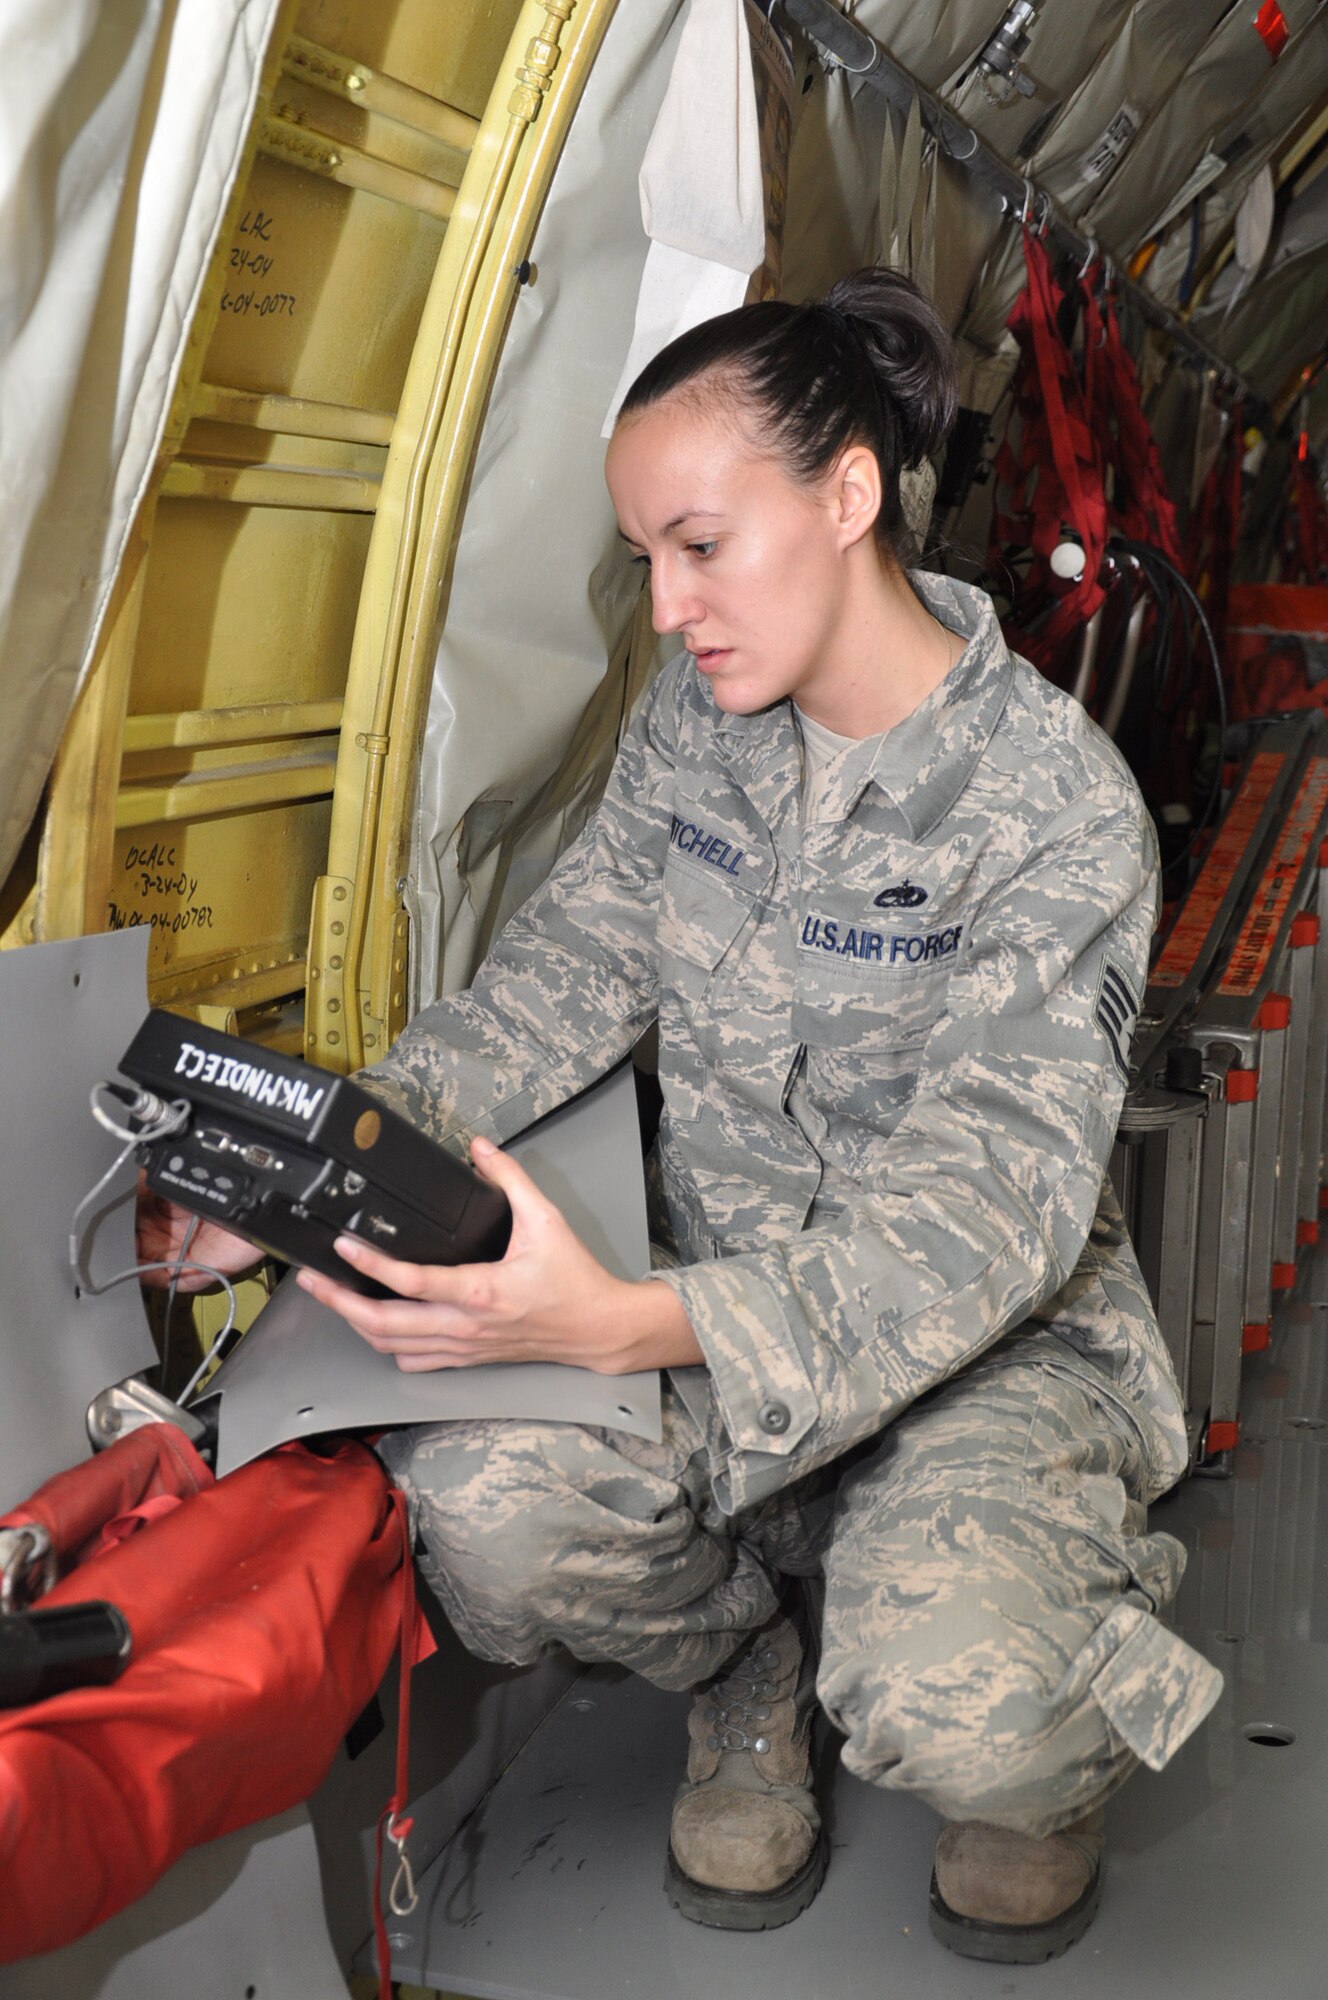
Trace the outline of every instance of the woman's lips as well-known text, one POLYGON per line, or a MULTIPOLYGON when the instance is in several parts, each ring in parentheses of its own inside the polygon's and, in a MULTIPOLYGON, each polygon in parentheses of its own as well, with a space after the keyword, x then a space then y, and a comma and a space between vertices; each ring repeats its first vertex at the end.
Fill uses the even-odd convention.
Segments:
POLYGON ((700 648, 694 650, 694 656, 699 667, 704 671, 712 671, 719 667, 730 655, 731 649, 723 648, 700 648))

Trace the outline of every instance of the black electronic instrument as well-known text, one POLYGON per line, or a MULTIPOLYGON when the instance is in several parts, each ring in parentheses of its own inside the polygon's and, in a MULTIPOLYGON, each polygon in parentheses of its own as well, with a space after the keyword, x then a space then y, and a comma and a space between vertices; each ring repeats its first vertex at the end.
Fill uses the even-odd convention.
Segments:
POLYGON ((348 1232, 396 1259, 450 1265, 501 1258, 510 1236, 510 1208, 501 1192, 350 1079, 154 1009, 136 1034, 119 1067, 146 1094, 131 1105, 131 1117, 146 1134, 139 1155, 153 1191, 201 1217, 220 1223, 288 1262, 313 1268, 368 1296, 389 1296, 384 1287, 354 1270, 332 1247, 337 1235, 348 1232), (160 1129, 172 1106, 182 1106, 174 1128, 162 1135, 160 1129))

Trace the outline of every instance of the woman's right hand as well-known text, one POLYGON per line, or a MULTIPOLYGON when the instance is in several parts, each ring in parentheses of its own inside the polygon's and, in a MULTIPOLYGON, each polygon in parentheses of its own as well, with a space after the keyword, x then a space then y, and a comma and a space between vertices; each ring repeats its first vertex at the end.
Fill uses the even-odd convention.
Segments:
MULTIPOLYGON (((215 1281, 204 1272, 189 1267, 195 1262, 232 1277, 245 1274, 261 1263, 263 1254, 249 1240, 203 1218, 187 1250, 190 1262, 179 1273, 178 1290, 185 1293, 203 1291, 215 1281)), ((155 1193, 148 1187, 145 1173, 139 1175, 137 1209, 137 1254, 139 1262, 173 1265, 178 1258, 194 1215, 155 1193)), ((141 1282, 151 1288, 166 1289, 173 1280, 170 1268, 144 1271, 141 1282)))

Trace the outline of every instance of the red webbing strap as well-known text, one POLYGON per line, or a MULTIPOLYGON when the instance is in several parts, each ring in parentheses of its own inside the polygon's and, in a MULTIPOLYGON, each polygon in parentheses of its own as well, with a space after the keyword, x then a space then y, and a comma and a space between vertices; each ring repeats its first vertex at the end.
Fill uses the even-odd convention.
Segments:
POLYGON ((1107 509, 1098 454, 1069 352, 1056 318, 1063 300, 1041 238, 1026 229, 1023 237, 1027 282, 1007 322, 1021 350, 1013 384, 1010 427, 995 460, 998 490, 989 557, 998 573, 1009 566, 1009 556, 1027 549, 1033 558, 1015 591, 1006 633, 1009 641, 1047 673, 1060 666, 1064 643, 1102 602, 1101 565, 1107 532, 1107 509), (1086 557, 1083 575, 1068 589, 1050 568, 1050 555, 1070 530, 1079 536, 1086 557), (1017 423, 1018 452, 1012 438, 1017 423), (1009 497, 1002 508, 1001 487, 1009 497))
POLYGON ((1233 559, 1240 529, 1244 448, 1243 404, 1239 397, 1233 406, 1230 421, 1204 485, 1198 509, 1192 520, 1189 541, 1189 567, 1225 666, 1227 605, 1233 559))
POLYGON ((1287 497, 1283 527, 1281 578, 1282 583, 1316 584, 1328 578, 1328 504, 1316 480, 1307 449, 1303 449, 1294 467, 1292 485, 1287 497))
POLYGON ((397 1868, 387 1900, 394 1916, 410 1915, 418 1900, 406 1848, 413 1821, 402 1813, 409 1798, 410 1693, 412 1672, 418 1654, 417 1637, 418 1608, 406 1497, 396 1489, 390 1497, 401 1528, 402 1553, 401 1576, 402 1585, 399 1648, 399 1693, 396 1766, 393 1795, 376 1825, 372 1907, 378 1966, 378 2000, 391 2000, 391 1953, 383 1907, 382 1878, 384 1839, 390 1839, 397 1852, 397 1868))
POLYGON ((1103 431, 1093 410, 1095 429, 1101 447, 1110 438, 1116 447, 1109 455, 1115 474, 1109 505, 1114 526, 1129 539, 1155 546, 1178 568, 1183 563, 1175 506, 1167 490, 1156 442, 1144 412, 1138 370, 1122 335, 1114 301, 1108 293, 1101 313, 1093 296, 1091 272, 1084 290, 1085 381, 1096 378, 1103 431))

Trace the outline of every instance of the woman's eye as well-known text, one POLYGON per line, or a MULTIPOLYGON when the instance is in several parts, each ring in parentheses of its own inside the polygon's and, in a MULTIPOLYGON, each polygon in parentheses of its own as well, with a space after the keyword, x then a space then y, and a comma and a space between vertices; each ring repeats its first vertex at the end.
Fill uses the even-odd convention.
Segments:
POLYGON ((646 554, 642 553, 633 556, 629 559, 632 566, 643 566, 649 569, 651 565, 651 558, 646 554))
POLYGON ((712 540, 691 543, 687 545, 690 552, 704 560, 712 556, 718 546, 717 541, 712 540))

